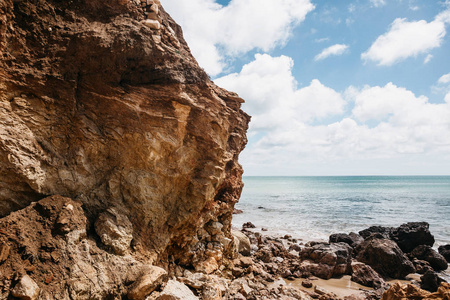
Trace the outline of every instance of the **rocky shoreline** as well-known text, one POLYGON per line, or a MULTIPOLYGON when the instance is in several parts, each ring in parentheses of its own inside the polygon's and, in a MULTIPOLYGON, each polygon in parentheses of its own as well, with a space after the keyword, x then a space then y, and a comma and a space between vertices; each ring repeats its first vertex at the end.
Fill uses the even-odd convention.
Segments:
MULTIPOLYGON (((187 267, 170 260, 165 263, 153 264, 140 254, 138 245, 134 244, 130 222, 118 211, 110 210, 100 215, 94 224, 88 222, 80 202, 54 195, 0 219, 0 299, 247 299, 385 299, 449 299, 450 285, 438 273, 448 268, 448 246, 439 247, 439 252, 433 249, 434 239, 427 223, 408 223, 395 228, 376 226, 354 233, 340 233, 331 235, 328 242, 302 242, 289 236, 273 237, 252 231, 253 224, 247 222, 241 230, 231 230, 232 240, 232 251, 223 254, 220 267, 204 265, 202 269, 187 267), (333 288, 331 283, 341 285, 340 289, 333 288), (350 281, 356 286, 349 289, 350 281)), ((213 254, 214 248, 206 249, 213 254)))

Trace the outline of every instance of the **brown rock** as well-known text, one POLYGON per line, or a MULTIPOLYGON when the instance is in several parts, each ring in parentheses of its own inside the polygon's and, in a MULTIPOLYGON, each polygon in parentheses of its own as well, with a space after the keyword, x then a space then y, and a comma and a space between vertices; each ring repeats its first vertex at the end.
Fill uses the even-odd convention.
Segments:
POLYGON ((359 247, 359 251, 356 259, 361 262, 368 264, 381 275, 393 278, 403 278, 407 275, 415 271, 413 264, 411 262, 401 250, 394 241, 386 239, 382 239, 372 236, 365 240, 359 247))
POLYGON ((353 264, 352 262, 352 275, 351 280, 365 286, 369 287, 378 288, 385 284, 385 282, 381 276, 374 270, 369 266, 363 263, 358 262, 354 262, 353 264))
POLYGON ((3 243, 1 244, 0 245, 0 264, 6 261, 9 255, 10 250, 10 246, 8 244, 4 243, 3 243))
POLYGON ((164 282, 167 278, 168 274, 163 268, 152 266, 147 269, 145 274, 142 276, 134 283, 130 286, 129 291, 127 295, 128 299, 135 300, 142 300, 164 282))
POLYGON ((350 274, 351 270, 352 249, 347 243, 335 243, 331 244, 321 243, 317 243, 310 247, 303 248, 300 253, 300 257, 304 260, 301 265, 302 272, 309 272, 316 276, 324 279, 328 279, 346 274, 350 274))
POLYGON ((167 284, 160 295, 157 299, 158 300, 197 300, 200 299, 193 294, 193 293, 187 286, 180 282, 173 280, 169 280, 167 284))
POLYGON ((249 256, 251 253, 251 246, 249 238, 244 234, 241 232, 237 230, 231 230, 231 233, 234 238, 238 252, 242 254, 242 255, 249 256))
POLYGON ((308 279, 304 279, 306 280, 303 280, 301 284, 302 284, 302 286, 306 288, 310 288, 314 286, 313 285, 312 282, 308 279))
POLYGON ((404 300, 411 299, 420 300, 422 299, 427 300, 432 299, 445 300, 449 299, 450 295, 450 283, 442 283, 437 292, 433 293, 423 290, 419 288, 414 285, 410 284, 405 285, 400 283, 394 283, 383 295, 381 300, 404 300))
POLYGON ((417 247, 408 255, 411 257, 418 258, 416 259, 427 261, 434 270, 439 271, 445 270, 448 268, 448 264, 445 258, 440 254, 429 246, 425 245, 421 245, 417 247))
POLYGON ((38 286, 32 278, 27 275, 24 275, 12 290, 11 295, 17 298, 25 300, 34 300, 38 298, 40 290, 39 286, 38 286))

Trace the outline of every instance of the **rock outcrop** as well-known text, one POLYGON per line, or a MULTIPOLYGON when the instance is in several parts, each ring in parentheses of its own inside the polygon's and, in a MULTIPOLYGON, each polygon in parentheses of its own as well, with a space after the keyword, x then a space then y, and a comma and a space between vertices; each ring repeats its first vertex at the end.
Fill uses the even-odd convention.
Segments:
MULTIPOLYGON (((116 0, 108 1, 0 0, 0 216, 5 216, 49 195, 62 195, 83 204, 90 230, 96 219, 112 209, 130 220, 132 227, 132 249, 148 258, 149 262, 174 262, 190 266, 214 261, 216 267, 221 264, 222 254, 232 248, 231 216, 242 189, 242 170, 237 157, 246 144, 246 133, 249 117, 239 109, 243 99, 214 85, 192 56, 183 38, 181 29, 162 8, 158 0, 142 1, 116 0), (203 230, 209 225, 214 225, 215 231, 203 230)), ((131 228, 108 228, 117 232, 122 240, 118 245, 102 239, 113 252, 123 254, 128 250, 131 228)))

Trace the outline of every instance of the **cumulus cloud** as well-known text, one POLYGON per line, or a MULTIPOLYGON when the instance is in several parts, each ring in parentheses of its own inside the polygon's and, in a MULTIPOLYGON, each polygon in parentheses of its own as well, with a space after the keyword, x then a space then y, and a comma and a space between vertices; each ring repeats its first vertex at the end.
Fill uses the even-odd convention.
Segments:
MULTIPOLYGON (((391 83, 381 86, 350 87, 341 92, 326 86, 317 79, 312 80, 307 86, 299 87, 292 74, 293 60, 286 56, 275 57, 258 54, 253 61, 243 67, 242 71, 214 80, 221 86, 239 93, 246 101, 243 109, 253 116, 249 133, 252 141, 240 157, 246 170, 251 174, 275 175, 278 169, 284 171, 281 175, 296 174, 306 169, 311 171, 307 174, 320 174, 321 168, 330 174, 334 165, 341 174, 354 174, 359 172, 366 175, 369 170, 358 168, 358 161, 366 167, 371 167, 379 172, 386 172, 389 167, 393 165, 406 169, 417 163, 417 154, 422 160, 428 157, 437 161, 428 162, 428 166, 435 165, 439 171, 439 158, 450 153, 450 136, 447 131, 450 126, 450 93, 439 103, 431 103, 427 97, 416 95, 407 89, 391 83)), ((413 173, 415 169, 407 169, 413 173)))
POLYGON ((292 74, 293 60, 286 56, 275 57, 265 54, 256 54, 254 61, 244 66, 240 73, 231 74, 215 80, 215 83, 227 89, 235 91, 246 100, 243 109, 253 117, 251 125, 253 130, 262 130, 271 131, 295 124, 319 121, 331 116, 342 113, 346 104, 342 96, 332 89, 323 85, 319 80, 315 79, 306 87, 298 88, 297 83, 292 74))
POLYGON ((348 50, 349 46, 344 44, 336 44, 334 45, 324 49, 321 53, 315 56, 314 60, 319 61, 317 60, 322 60, 329 57, 330 56, 338 56, 343 54, 348 50))
POLYGON ((216 75, 222 72, 226 65, 227 58, 256 49, 267 51, 286 43, 291 34, 294 27, 304 20, 306 15, 315 8, 309 0, 280 0, 275 3, 269 0, 233 0, 226 6, 219 5, 213 0, 193 0, 189 1, 169 0, 164 0, 163 5, 176 21, 182 25, 186 39, 194 55, 202 67, 211 75, 216 75))
POLYGON ((403 18, 397 18, 391 25, 389 31, 377 38, 376 40, 366 52, 362 53, 361 58, 366 61, 373 61, 382 66, 389 66, 411 57, 415 57, 421 54, 426 53, 435 48, 440 47, 446 34, 446 25, 450 19, 450 11, 446 10, 438 15, 433 21, 429 22, 422 20, 410 22, 403 18))

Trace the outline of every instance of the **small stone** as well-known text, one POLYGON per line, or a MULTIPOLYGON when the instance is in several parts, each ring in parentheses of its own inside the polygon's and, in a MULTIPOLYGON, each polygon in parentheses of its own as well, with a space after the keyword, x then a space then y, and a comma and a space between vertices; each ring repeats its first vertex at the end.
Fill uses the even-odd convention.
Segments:
POLYGON ((152 37, 153 41, 157 44, 160 44, 161 42, 161 36, 159 35, 152 35, 152 37))
POLYGON ((156 20, 151 20, 147 19, 142 21, 144 25, 151 29, 159 30, 161 28, 161 24, 156 20))
POLYGON ((209 257, 209 258, 202 262, 195 265, 195 268, 196 272, 200 272, 208 274, 210 274, 215 271, 219 268, 219 266, 217 262, 213 257, 209 257))
POLYGON ((146 271, 144 275, 140 277, 137 281, 132 284, 127 295, 128 299, 135 300, 139 300, 143 299, 152 292, 166 280, 168 274, 165 270, 159 267, 154 266, 150 266, 150 268, 146 271))
POLYGON ((264 231, 268 231, 268 229, 264 227, 263 226, 261 230, 264 231))
POLYGON ((158 300, 198 300, 199 298, 195 296, 191 290, 184 284, 180 282, 173 280, 169 280, 167 284, 160 295, 157 299, 158 300))
POLYGON ((153 4, 150 9, 151 11, 157 14, 158 14, 159 10, 159 8, 157 4, 153 4))
POLYGON ((7 260, 8 257, 10 252, 10 246, 6 244, 2 244, 1 246, 0 244, 0 264, 7 260))
POLYGON ((34 300, 38 298, 40 290, 39 286, 35 283, 33 279, 27 275, 24 275, 16 285, 11 292, 11 295, 17 298, 25 300, 34 300))
POLYGON ((308 279, 306 279, 302 281, 302 286, 306 288, 312 288, 313 286, 312 282, 308 279))

